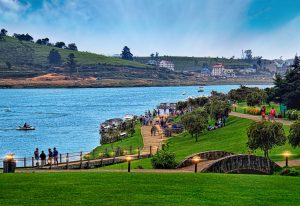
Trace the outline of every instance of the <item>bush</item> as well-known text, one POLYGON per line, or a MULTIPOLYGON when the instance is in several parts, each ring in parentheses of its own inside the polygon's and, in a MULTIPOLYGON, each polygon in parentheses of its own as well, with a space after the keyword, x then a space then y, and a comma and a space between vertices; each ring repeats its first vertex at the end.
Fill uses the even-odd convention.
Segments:
POLYGON ((247 108, 246 112, 247 114, 256 115, 260 115, 260 110, 259 109, 254 107, 249 107, 251 108, 247 108))
POLYGON ((300 176, 300 172, 297 171, 293 169, 283 169, 280 173, 280 175, 285 176, 300 176))
POLYGON ((167 150, 169 149, 163 149, 159 151, 152 157, 151 161, 153 168, 158 169, 174 169, 177 165, 177 163, 175 159, 175 154, 167 150))
POLYGON ((287 113, 286 113, 289 120, 296 120, 300 118, 300 111, 298 110, 288 110, 287 113))

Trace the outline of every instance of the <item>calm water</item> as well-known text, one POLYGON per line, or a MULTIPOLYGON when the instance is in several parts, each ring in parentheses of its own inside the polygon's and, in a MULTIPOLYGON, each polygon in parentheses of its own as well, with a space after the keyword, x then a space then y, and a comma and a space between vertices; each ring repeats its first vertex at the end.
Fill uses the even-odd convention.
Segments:
MULTIPOLYGON (((142 114, 147 110, 156 107, 159 102, 174 102, 180 100, 185 99, 189 96, 198 96, 198 87, 141 87, 139 88, 109 88, 87 89, 0 89, 0 158, 4 157, 8 152, 13 152, 18 157, 31 156, 36 147, 45 150, 50 147, 56 146, 60 152, 64 153, 69 152, 88 151, 98 145, 100 141, 98 132, 99 124, 107 119, 117 117, 122 117, 126 114, 134 114, 138 115, 142 114), (14 129, 26 122, 36 127, 36 131, 18 131, 14 129), (185 97, 181 94, 186 91, 185 97)), ((239 85, 223 85, 221 86, 208 86, 204 87, 205 92, 199 94, 204 95, 209 95, 212 90, 223 92, 228 92, 230 89, 239 87, 239 85)))

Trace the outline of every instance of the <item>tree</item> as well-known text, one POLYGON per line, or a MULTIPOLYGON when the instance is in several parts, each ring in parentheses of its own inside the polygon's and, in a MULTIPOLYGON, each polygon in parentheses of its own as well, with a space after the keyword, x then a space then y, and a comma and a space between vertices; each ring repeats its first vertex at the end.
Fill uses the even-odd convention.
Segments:
POLYGON ((217 120, 220 118, 224 115, 226 115, 227 116, 230 110, 230 104, 226 101, 216 99, 212 98, 214 99, 210 99, 209 101, 205 106, 206 109, 211 118, 217 120))
POLYGON ((193 138, 195 137, 197 143, 198 139, 198 137, 207 130, 208 126, 208 115, 206 111, 202 108, 198 108, 200 109, 195 110, 192 112, 187 113, 182 117, 181 121, 184 126, 185 129, 190 133, 193 138))
POLYGON ((297 148, 295 147, 300 147, 300 120, 296 120, 290 127, 288 139, 289 139, 289 143, 290 143, 292 147, 297 148))
POLYGON ((154 53, 151 53, 150 55, 151 59, 154 59, 154 53))
POLYGON ((31 36, 27 33, 26 35, 24 34, 18 34, 14 33, 13 37, 17 38, 19 41, 31 41, 32 42, 33 41, 33 37, 31 36))
POLYGON ((7 30, 3 28, 2 27, 0 34, 2 36, 7 36, 7 30))
POLYGON ((276 146, 280 146, 284 145, 286 141, 286 137, 284 132, 283 125, 282 123, 274 122, 275 123, 263 121, 265 122, 253 122, 247 129, 248 142, 247 143, 248 148, 252 150, 260 149, 264 151, 264 155, 265 157, 269 157, 269 150, 276 146))
POLYGON ((292 67, 287 72, 284 77, 277 75, 276 76, 274 80, 275 90, 275 96, 279 101, 280 102, 286 104, 288 108, 293 109, 300 109, 300 103, 299 105, 300 99, 300 60, 298 56, 296 54, 292 67))
POLYGON ((263 104, 263 102, 266 102, 267 96, 264 90, 256 90, 258 91, 254 91, 247 95, 247 100, 246 98, 247 104, 248 106, 252 106, 259 105, 263 104))
POLYGON ((76 67, 76 63, 75 58, 76 58, 74 54, 72 53, 70 53, 67 58, 67 65, 69 68, 70 76, 71 78, 72 74, 74 71, 76 67))
POLYGON ((10 62, 6 61, 5 63, 8 69, 11 69, 12 66, 10 62))
POLYGON ((246 56, 247 61, 248 60, 252 60, 252 50, 248 49, 249 50, 245 50, 245 52, 244 52, 246 56))
POLYGON ((0 36, 0 40, 3 40, 4 38, 7 34, 7 30, 3 29, 1 29, 0 36))
POLYGON ((42 45, 42 40, 40 39, 39 38, 36 42, 36 44, 42 45))
POLYGON ((56 42, 54 46, 60 48, 65 48, 65 46, 66 46, 64 42, 56 42))
POLYGON ((61 56, 57 50, 53 49, 49 52, 49 53, 48 57, 47 57, 50 64, 54 64, 57 65, 61 63, 61 56))
POLYGON ((44 45, 48 45, 49 41, 49 38, 45 37, 47 38, 45 38, 41 40, 43 46, 44 45))
POLYGON ((130 51, 130 50, 126 45, 123 49, 122 53, 121 54, 122 59, 124 59, 132 61, 133 59, 133 55, 130 51))
POLYGON ((78 49, 75 43, 71 43, 70 45, 69 43, 67 49, 71 50, 78 51, 78 49))

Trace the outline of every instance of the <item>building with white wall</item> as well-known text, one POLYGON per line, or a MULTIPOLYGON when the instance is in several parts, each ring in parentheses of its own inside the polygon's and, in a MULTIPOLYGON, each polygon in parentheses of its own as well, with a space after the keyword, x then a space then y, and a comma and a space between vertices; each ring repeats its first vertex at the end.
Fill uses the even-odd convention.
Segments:
POLYGON ((173 71, 175 70, 175 67, 173 63, 169 61, 163 60, 161 60, 159 64, 159 67, 164 68, 166 68, 173 71))

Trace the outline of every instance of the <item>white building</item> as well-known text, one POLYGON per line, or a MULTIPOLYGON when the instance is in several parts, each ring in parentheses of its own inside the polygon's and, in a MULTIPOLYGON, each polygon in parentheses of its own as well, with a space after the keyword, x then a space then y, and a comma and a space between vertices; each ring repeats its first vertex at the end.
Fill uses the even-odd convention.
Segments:
POLYGON ((224 69, 223 72, 224 76, 229 77, 236 77, 235 73, 233 69, 224 69))
POLYGON ((159 67, 164 68, 166 68, 170 70, 174 71, 175 67, 173 63, 169 61, 164 60, 160 61, 159 66, 159 67))
POLYGON ((221 63, 219 63, 212 66, 212 71, 211 75, 214 76, 224 76, 224 69, 225 69, 223 64, 221 63))

